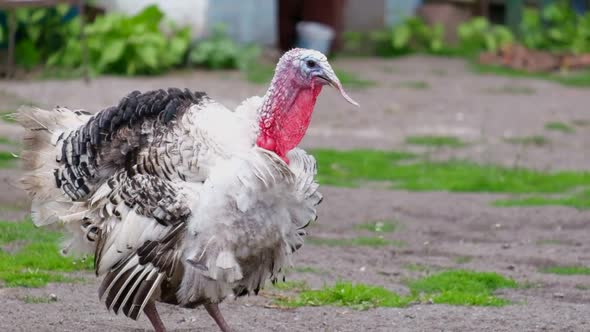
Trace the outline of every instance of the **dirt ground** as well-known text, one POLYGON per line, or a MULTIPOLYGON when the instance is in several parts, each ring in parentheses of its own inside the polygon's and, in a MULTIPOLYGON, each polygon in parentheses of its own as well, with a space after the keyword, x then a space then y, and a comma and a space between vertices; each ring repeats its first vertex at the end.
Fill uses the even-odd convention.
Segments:
MULTIPOLYGON (((380 285, 401 293, 408 292, 402 281, 425 274, 407 266, 421 265, 432 271, 447 268, 460 268, 497 272, 534 286, 501 291, 500 295, 515 303, 501 308, 416 305, 405 308, 382 308, 363 311, 334 307, 310 307, 294 309, 278 309, 270 306, 272 299, 265 295, 224 302, 222 307, 229 324, 240 331, 590 331, 590 289, 590 276, 562 276, 540 273, 538 269, 553 265, 590 265, 590 244, 587 240, 590 212, 562 207, 504 208, 490 207, 490 202, 503 196, 484 194, 416 193, 412 192, 322 187, 325 199, 320 208, 320 220, 310 229, 313 236, 341 238, 370 234, 355 229, 354 225, 377 219, 393 219, 400 224, 399 230, 385 235, 388 239, 405 241, 406 246, 386 248, 305 246, 296 254, 295 265, 314 267, 324 273, 291 273, 289 280, 306 280, 313 288, 343 280, 380 285)), ((458 157, 481 162, 523 166, 546 170, 590 169, 590 126, 577 126, 574 134, 544 130, 546 122, 590 121, 590 90, 563 87, 549 82, 472 74, 463 61, 428 57, 410 57, 395 60, 342 59, 333 65, 377 82, 373 88, 348 91, 362 106, 360 112, 355 111, 332 91, 327 91, 320 97, 308 136, 302 144, 306 147, 352 148, 357 147, 425 151, 429 149, 406 146, 403 140, 410 135, 454 135, 471 144, 463 148, 428 151, 436 158, 458 157), (523 147, 505 142, 505 137, 541 135, 551 140, 548 145, 523 147)), ((184 72, 157 78, 99 78, 86 85, 81 81, 0 81, 0 108, 8 110, 21 103, 31 103, 43 106, 61 105, 95 111, 115 103, 129 91, 173 86, 207 91, 212 97, 232 107, 248 96, 264 93, 265 86, 246 84, 237 73, 184 72)), ((97 300, 97 281, 89 273, 84 284, 53 284, 41 289, 0 289, 0 331, 150 331, 150 325, 145 317, 136 322, 109 314, 97 300), (58 301, 46 304, 25 304, 21 298, 26 295, 46 295, 52 293, 57 296, 58 301)), ((171 331, 215 331, 216 327, 203 309, 189 310, 160 305, 163 320, 171 331)), ((14 190, 11 184, 18 175, 18 170, 0 170, 0 205, 26 206, 25 195, 14 190)), ((0 134, 16 138, 21 134, 17 127, 0 122, 0 134)), ((19 220, 24 212, 9 210, 0 210, 0 219, 19 220)))

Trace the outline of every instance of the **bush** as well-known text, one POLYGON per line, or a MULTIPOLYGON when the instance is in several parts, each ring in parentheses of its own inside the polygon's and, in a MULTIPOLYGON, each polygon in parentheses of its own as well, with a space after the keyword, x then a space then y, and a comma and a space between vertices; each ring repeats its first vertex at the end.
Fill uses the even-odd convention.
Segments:
POLYGON ((371 35, 371 39, 376 43, 376 53, 381 56, 393 56, 407 54, 413 52, 424 52, 438 54, 445 52, 444 43, 444 27, 440 25, 429 26, 418 17, 409 17, 400 24, 385 30, 375 32, 371 35))
MULTIPOLYGON (((111 13, 97 18, 93 23, 86 26, 84 31, 86 35, 89 54, 89 61, 92 72, 96 74, 106 73, 131 75, 142 74, 156 74, 183 63, 190 43, 190 32, 188 28, 179 29, 171 25, 167 34, 163 33, 159 28, 165 15, 154 5, 146 8, 135 16, 129 17, 119 13, 111 13)), ((51 67, 72 69, 80 67, 82 63, 82 47, 78 38, 80 25, 68 24, 69 34, 64 46, 48 58, 47 65, 51 67)))
POLYGON ((494 52, 505 45, 513 43, 515 38, 511 31, 507 27, 490 24, 486 18, 481 17, 477 17, 467 22, 463 23, 458 27, 459 47, 460 52, 466 54, 472 54, 477 53, 483 50, 494 52))
POLYGON ((560 1, 546 6, 542 12, 536 9, 529 9, 525 10, 521 25, 522 37, 522 41, 525 46, 532 49, 547 50, 557 52, 564 52, 578 54, 590 52, 590 12, 583 15, 576 14, 567 2, 560 1))
POLYGON ((233 69, 238 68, 244 70, 260 55, 260 49, 256 46, 242 46, 233 41, 227 34, 223 26, 219 25, 213 29, 212 35, 208 38, 196 43, 190 52, 189 57, 189 62, 194 65, 212 69, 233 69))
MULTIPOLYGON (((71 34, 70 28, 74 25, 79 24, 78 18, 71 19, 72 15, 72 9, 67 5, 59 5, 52 9, 42 8, 31 9, 27 8, 20 8, 15 11, 15 15, 18 29, 16 34, 21 37, 17 42, 15 49, 15 58, 16 64, 24 68, 29 69, 36 67, 38 65, 51 54, 55 52, 63 45, 63 41, 69 38, 71 34)), ((7 31, 0 26, 0 42, 6 41, 7 37, 7 31)))

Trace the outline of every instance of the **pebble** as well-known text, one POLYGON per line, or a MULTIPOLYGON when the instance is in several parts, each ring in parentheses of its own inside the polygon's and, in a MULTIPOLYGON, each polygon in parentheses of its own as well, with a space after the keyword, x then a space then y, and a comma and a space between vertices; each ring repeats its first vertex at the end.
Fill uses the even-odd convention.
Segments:
POLYGON ((562 293, 555 293, 554 292, 553 297, 558 298, 563 298, 566 296, 562 293))
POLYGON ((501 248, 503 249, 507 249, 511 248, 511 245, 509 243, 506 243, 502 244, 501 248))
POLYGON ((400 272, 396 271, 386 271, 382 270, 377 272, 379 274, 387 276, 399 276, 400 274, 400 272))
POLYGON ((58 298, 56 294, 51 293, 49 296, 50 301, 55 302, 59 299, 58 298))

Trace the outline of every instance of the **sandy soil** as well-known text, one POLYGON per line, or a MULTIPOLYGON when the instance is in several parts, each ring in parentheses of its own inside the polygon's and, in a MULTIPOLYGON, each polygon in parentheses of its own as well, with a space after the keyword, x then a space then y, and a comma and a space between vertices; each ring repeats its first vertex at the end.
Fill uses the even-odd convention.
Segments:
MULTIPOLYGON (((503 308, 459 307, 440 305, 417 305, 402 309, 377 309, 362 311, 332 307, 281 309, 268 307, 272 300, 266 295, 225 302, 222 307, 228 322, 239 331, 590 331, 590 290, 580 290, 576 286, 590 286, 590 276, 558 276, 538 272, 541 267, 560 264, 590 265, 590 245, 587 240, 590 212, 561 207, 517 208, 495 208, 488 203, 502 196, 482 194, 417 193, 371 189, 345 189, 324 187, 325 200, 320 209, 320 220, 310 229, 313 236, 342 238, 370 234, 355 230, 354 225, 377 219, 395 219, 401 226, 398 231, 386 235, 388 239, 405 241, 406 246, 381 248, 305 246, 296 256, 295 265, 315 267, 326 273, 292 273, 290 280, 305 280, 313 287, 341 279, 380 285, 402 293, 407 291, 402 281, 425 273, 406 268, 411 264, 425 265, 432 271, 447 268, 463 268, 497 272, 536 287, 502 291, 500 295, 515 302, 503 308), (469 262, 457 263, 457 257, 470 257, 469 262)), ((352 90, 350 94, 364 106, 356 113, 329 90, 320 99, 309 135, 304 142, 305 147, 419 149, 404 145, 405 136, 420 134, 446 134, 458 136, 472 144, 462 149, 439 149, 430 153, 439 158, 458 157, 479 161, 548 169, 588 169, 590 165, 590 127, 576 127, 576 133, 568 134, 544 130, 545 123, 552 121, 590 120, 588 90, 568 88, 547 82, 471 74, 462 61, 424 57, 411 57, 393 61, 348 59, 337 61, 336 66, 378 82, 377 86, 364 90, 352 90), (552 142, 548 146, 524 148, 504 142, 504 136, 544 135, 552 142), (427 89, 402 88, 409 81, 426 81, 427 89), (501 92, 516 87, 524 88, 529 92, 518 94, 501 92)), ((230 72, 221 74, 197 72, 154 78, 100 78, 87 85, 80 81, 0 81, 0 109, 10 109, 21 103, 32 103, 44 106, 62 105, 94 111, 114 103, 128 91, 174 86, 208 91, 215 98, 233 107, 246 96, 264 93, 264 86, 251 85, 239 80, 239 74, 230 72)), ((109 314, 97 300, 97 282, 89 273, 85 284, 53 284, 41 289, 0 289, 0 331, 142 331, 151 328, 145 317, 136 322, 109 314), (56 294, 58 301, 46 304, 26 304, 21 298, 26 295, 45 295, 56 294)), ((175 331, 203 330, 215 332, 215 325, 203 310, 187 310, 161 305, 162 316, 169 329, 175 331)), ((24 206, 27 198, 10 186, 20 171, 3 169, 0 173, 0 204, 24 206)), ((20 129, 0 122, 2 136, 19 137, 20 129)), ((16 220, 22 217, 22 212, 1 208, 0 218, 16 220)))

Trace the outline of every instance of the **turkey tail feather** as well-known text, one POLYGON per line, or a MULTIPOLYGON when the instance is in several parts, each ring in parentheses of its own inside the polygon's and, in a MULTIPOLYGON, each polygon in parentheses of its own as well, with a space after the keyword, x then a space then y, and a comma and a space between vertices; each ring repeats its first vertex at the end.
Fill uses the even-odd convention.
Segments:
POLYGON ((56 157, 60 139, 69 132, 85 123, 89 117, 87 113, 79 111, 71 111, 67 109, 58 107, 52 111, 33 107, 22 106, 15 115, 15 120, 25 129, 24 144, 24 150, 21 155, 24 164, 24 168, 28 171, 20 181, 21 188, 25 190, 33 200, 32 207, 32 219, 37 226, 47 225, 56 222, 61 215, 70 215, 79 211, 78 204, 72 202, 70 198, 66 196, 56 183, 60 179, 56 179, 55 169, 60 167, 56 157))

